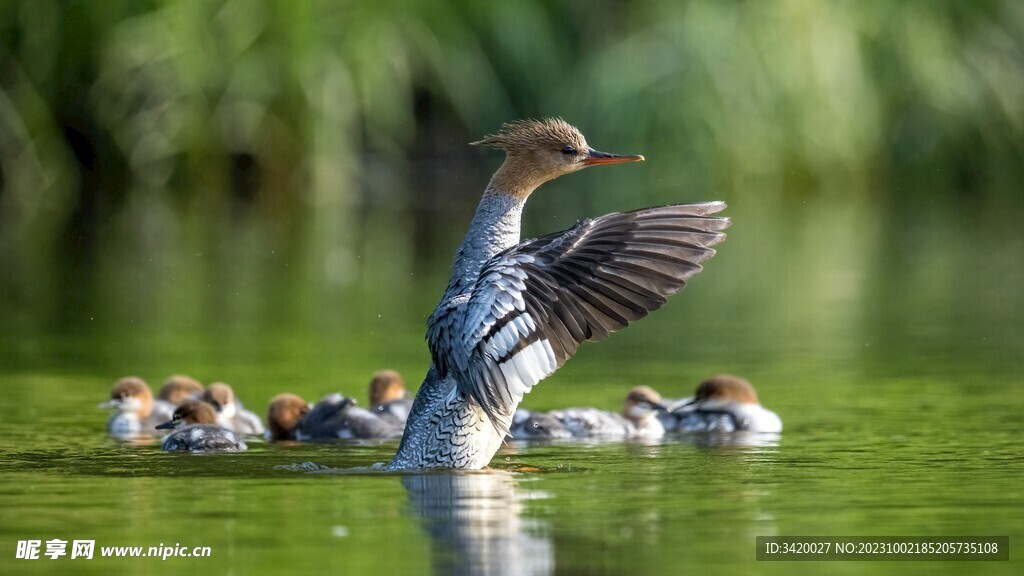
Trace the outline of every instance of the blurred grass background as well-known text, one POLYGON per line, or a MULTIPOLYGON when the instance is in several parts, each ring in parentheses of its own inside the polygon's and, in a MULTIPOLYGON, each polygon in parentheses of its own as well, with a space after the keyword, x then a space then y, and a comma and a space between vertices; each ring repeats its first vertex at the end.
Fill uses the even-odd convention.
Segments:
POLYGON ((363 382, 370 370, 387 365, 405 370, 414 385, 427 362, 422 325, 445 285, 450 259, 499 154, 465 145, 511 119, 557 115, 580 127, 595 148, 648 156, 645 165, 592 171, 550 184, 533 197, 524 219, 527 236, 562 228, 585 216, 664 203, 725 199, 735 224, 719 255, 682 296, 601 354, 642 362, 653 373, 663 357, 705 362, 711 371, 781 359, 849 360, 878 371, 928 370, 932 358, 958 356, 967 371, 982 366, 1020 381, 1024 343, 1024 4, 1015 0, 866 2, 754 1, 547 2, 399 1, 4 1, 0 6, 0 359, 10 371, 66 369, 100 374, 192 372, 224 379, 257 365, 268 378, 363 382))

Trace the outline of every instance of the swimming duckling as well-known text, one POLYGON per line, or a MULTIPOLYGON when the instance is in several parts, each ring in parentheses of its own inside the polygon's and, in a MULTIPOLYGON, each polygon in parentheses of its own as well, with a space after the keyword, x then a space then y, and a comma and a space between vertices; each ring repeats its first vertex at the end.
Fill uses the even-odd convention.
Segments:
POLYGON ((111 393, 109 400, 99 405, 100 408, 115 408, 116 412, 109 418, 107 427, 110 434, 118 438, 129 438, 144 435, 152 435, 159 434, 156 425, 163 421, 153 415, 153 398, 150 389, 145 381, 139 377, 129 376, 116 381, 111 393))
POLYGON ((560 420, 548 413, 518 408, 514 414, 511 428, 506 440, 560 439, 573 438, 572 434, 560 420))
POLYGON ((661 395, 648 386, 636 386, 628 393, 621 413, 608 412, 594 408, 573 408, 551 411, 550 415, 560 420, 574 437, 603 436, 629 436, 660 437, 666 431, 656 416, 661 409, 661 395))
POLYGON ((756 392, 750 382, 738 376, 727 374, 718 374, 701 383, 696 390, 693 398, 681 400, 669 408, 669 412, 677 419, 676 430, 687 432, 731 432, 742 431, 775 433, 782 431, 782 423, 777 414, 760 406, 756 392))
POLYGON ((297 395, 290 393, 283 393, 275 396, 270 401, 266 418, 267 427, 266 438, 271 441, 298 440, 298 431, 302 422, 311 409, 310 404, 297 395))
POLYGON ((396 438, 401 436, 403 430, 401 425, 379 417, 374 413, 356 406, 354 400, 337 393, 326 396, 315 405, 311 407, 299 396, 292 394, 281 394, 273 398, 269 407, 267 416, 270 440, 314 440, 396 438))
POLYGON ((412 400, 406 397, 407 393, 404 381, 400 374, 394 370, 381 370, 373 374, 370 384, 369 391, 370 411, 384 419, 400 425, 404 425, 412 408, 412 400))
POLYGON ((212 406, 200 400, 187 400, 176 408, 171 420, 156 427, 160 429, 176 429, 163 439, 162 449, 169 451, 179 450, 198 451, 214 450, 227 451, 245 451, 247 447, 243 440, 234 432, 217 425, 217 413, 212 406))
POLYGON ((261 419, 254 413, 245 409, 237 399, 231 386, 222 382, 216 382, 209 384, 203 394, 202 399, 213 406, 218 412, 217 422, 223 427, 243 435, 263 435, 265 431, 261 419))
POLYGON ((186 400, 200 397, 204 390, 203 385, 193 378, 183 375, 171 375, 164 383, 158 394, 153 406, 153 419, 158 422, 164 422, 171 419, 175 408, 186 400))

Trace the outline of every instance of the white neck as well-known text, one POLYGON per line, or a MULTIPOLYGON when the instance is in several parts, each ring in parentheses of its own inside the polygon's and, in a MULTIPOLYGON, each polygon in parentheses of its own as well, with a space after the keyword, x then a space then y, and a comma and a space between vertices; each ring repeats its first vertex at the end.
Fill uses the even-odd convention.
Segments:
POLYGON ((525 204, 525 198, 520 199, 504 193, 493 193, 489 187, 479 204, 464 240, 458 249, 452 269, 452 277, 448 295, 453 296, 467 291, 476 280, 484 263, 496 254, 519 243, 520 239, 522 209, 525 204))

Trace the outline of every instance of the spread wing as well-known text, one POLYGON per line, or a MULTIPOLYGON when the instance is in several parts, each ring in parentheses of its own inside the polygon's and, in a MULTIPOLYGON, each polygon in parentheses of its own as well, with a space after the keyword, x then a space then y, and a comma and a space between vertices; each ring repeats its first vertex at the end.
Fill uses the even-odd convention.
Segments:
POLYGON ((536 383, 554 372, 573 356, 582 341, 598 341, 658 308, 702 269, 701 263, 716 253, 711 247, 726 238, 722 231, 731 224, 727 218, 707 217, 727 207, 721 202, 664 206, 582 220, 570 229, 524 242, 492 257, 484 266, 468 297, 454 299, 436 311, 428 323, 428 338, 435 365, 441 375, 454 374, 460 392, 477 403, 503 434, 508 430, 516 407, 536 383))

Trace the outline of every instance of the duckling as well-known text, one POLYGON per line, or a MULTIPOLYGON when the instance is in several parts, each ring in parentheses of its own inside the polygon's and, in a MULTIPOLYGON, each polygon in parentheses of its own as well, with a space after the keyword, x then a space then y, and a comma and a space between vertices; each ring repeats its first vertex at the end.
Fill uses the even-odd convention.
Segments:
POLYGON ((518 408, 514 414, 511 428, 506 440, 557 439, 564 439, 573 438, 572 434, 559 419, 545 412, 533 411, 522 408, 518 408))
POLYGON ((369 388, 370 410, 378 416, 399 425, 404 425, 409 415, 412 405, 412 400, 406 397, 407 393, 404 381, 400 374, 394 370, 381 370, 373 374, 369 388))
POLYGON ((243 440, 234 432, 217 425, 217 414, 213 406, 199 400, 187 400, 176 408, 171 420, 156 427, 160 429, 173 429, 176 430, 164 438, 162 449, 169 451, 179 450, 198 451, 216 450, 225 451, 245 451, 247 447, 243 440))
POLYGON ((109 400, 99 405, 100 408, 112 408, 117 409, 108 421, 107 428, 110 434, 118 438, 129 438, 145 435, 155 435, 160 433, 155 426, 162 421, 153 415, 153 398, 149 386, 143 379, 133 376, 128 376, 115 381, 109 400))
POLYGON ((775 433, 782 431, 782 422, 776 413, 761 407, 756 393, 750 382, 738 376, 727 374, 718 374, 699 384, 693 398, 678 401, 667 410, 678 420, 674 429, 685 432, 734 432, 741 431, 775 433))
POLYGON ((172 418, 175 408, 186 400, 200 397, 204 390, 203 385, 193 378, 183 375, 171 375, 164 383, 158 394, 157 398, 154 402, 153 411, 154 420, 158 422, 164 422, 172 418))
POLYGON ((655 390, 649 386, 641 385, 633 388, 627 395, 623 409, 623 414, 635 428, 634 435, 653 437, 660 437, 666 431, 656 416, 666 410, 661 395, 655 390))
POLYGON ((553 411, 548 414, 562 422, 574 437, 599 436, 627 436, 660 437, 666 431, 656 415, 662 410, 660 393, 647 386, 635 386, 627 395, 621 413, 614 413, 592 408, 572 408, 553 411))
POLYGON ((216 382, 209 384, 203 394, 202 399, 213 406, 218 412, 218 423, 223 427, 243 435, 263 435, 265 431, 261 419, 254 413, 245 409, 237 399, 231 386, 222 382, 216 382))
POLYGON ((310 404, 297 395, 289 393, 283 393, 275 396, 270 401, 266 418, 267 426, 267 439, 271 441, 298 440, 298 430, 304 419, 311 409, 310 404))
POLYGON ((267 416, 270 440, 314 440, 396 438, 402 435, 402 426, 391 421, 379 417, 374 413, 358 407, 353 399, 334 392, 326 396, 315 405, 311 407, 299 396, 292 394, 281 394, 273 398, 269 407, 267 416))

